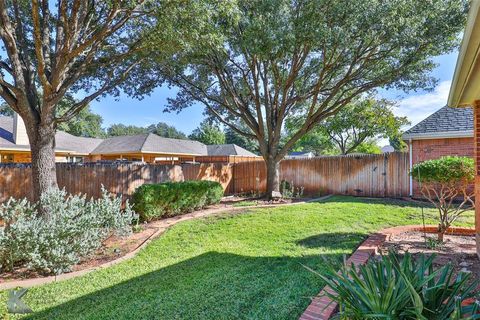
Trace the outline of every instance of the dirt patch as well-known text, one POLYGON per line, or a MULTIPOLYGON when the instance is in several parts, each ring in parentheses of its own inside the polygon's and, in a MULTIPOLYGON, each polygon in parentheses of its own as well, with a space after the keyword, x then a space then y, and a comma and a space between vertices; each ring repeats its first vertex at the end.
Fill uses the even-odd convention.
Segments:
POLYGON ((383 254, 387 254, 390 249, 401 255, 407 252, 411 253, 414 258, 422 253, 428 256, 432 254, 436 255, 434 265, 439 267, 451 262, 457 273, 461 271, 471 273, 473 279, 480 280, 480 267, 479 260, 476 254, 475 236, 471 235, 445 235, 443 244, 438 242, 436 234, 426 233, 415 231, 410 231, 392 235, 383 244, 378 250, 383 254))

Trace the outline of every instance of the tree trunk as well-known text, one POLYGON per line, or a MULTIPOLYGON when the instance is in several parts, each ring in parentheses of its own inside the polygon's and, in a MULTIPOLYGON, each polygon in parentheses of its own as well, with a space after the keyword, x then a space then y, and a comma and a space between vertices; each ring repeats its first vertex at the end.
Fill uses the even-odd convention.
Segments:
POLYGON ((438 242, 443 243, 444 241, 444 235, 445 231, 439 231, 437 235, 438 237, 438 242))
POLYGON ((448 229, 448 225, 447 225, 442 222, 442 223, 439 224, 438 228, 438 232, 437 234, 438 238, 438 242, 443 243, 444 241, 444 235, 448 229))
POLYGON ((28 136, 30 141, 32 161, 32 176, 34 201, 39 201, 42 194, 51 189, 58 187, 57 182, 55 160, 55 133, 56 131, 53 123, 43 124, 32 124, 25 121, 28 136))
POLYGON ((280 192, 280 178, 279 169, 280 165, 279 162, 272 157, 268 157, 266 162, 267 168, 267 189, 266 196, 269 201, 276 198, 280 198, 283 196, 280 192))

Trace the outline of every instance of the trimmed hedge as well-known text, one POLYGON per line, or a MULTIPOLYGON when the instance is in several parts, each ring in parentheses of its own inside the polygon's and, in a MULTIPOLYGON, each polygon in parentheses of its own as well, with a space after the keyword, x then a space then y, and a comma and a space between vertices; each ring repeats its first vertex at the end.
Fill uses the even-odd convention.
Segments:
POLYGON ((157 184, 145 184, 137 188, 133 195, 133 208, 139 214, 141 221, 148 221, 163 218, 170 217, 200 209, 209 205, 219 203, 223 195, 223 189, 220 183, 211 181, 186 181, 184 182, 169 182, 157 184))
POLYGON ((417 181, 425 183, 469 183, 473 183, 475 178, 475 174, 474 159, 467 157, 449 156, 445 156, 437 159, 427 160, 414 165, 411 171, 412 177, 417 181))

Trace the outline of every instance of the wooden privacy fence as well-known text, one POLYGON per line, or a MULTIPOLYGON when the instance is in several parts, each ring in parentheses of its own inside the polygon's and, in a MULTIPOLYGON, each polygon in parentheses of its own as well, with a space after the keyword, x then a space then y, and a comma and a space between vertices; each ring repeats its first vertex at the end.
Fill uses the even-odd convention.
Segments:
MULTIPOLYGON (((211 180, 220 182, 224 188, 226 193, 231 193, 230 186, 232 171, 231 164, 184 164, 180 165, 126 164, 113 163, 109 164, 60 164, 56 166, 59 187, 64 188, 70 193, 76 194, 81 193, 96 198, 100 196, 102 185, 111 193, 124 195, 128 199, 137 187, 146 183, 155 183, 171 181, 200 180, 211 180)), ((0 169, 0 203, 11 197, 20 198, 26 197, 32 199, 31 166, 23 164, 1 164, 0 169)))
MULTIPOLYGON (((170 181, 201 180, 209 180, 221 182, 226 194, 247 193, 260 193, 266 190, 266 168, 263 160, 231 164, 225 163, 212 163, 169 165, 139 164, 57 164, 57 177, 59 186, 74 194, 80 193, 95 197, 101 194, 101 184, 111 193, 124 195, 128 199, 137 187, 146 183, 156 183, 170 181)), ((330 194, 343 194, 376 197, 396 197, 407 196, 409 192, 408 165, 408 153, 391 153, 383 155, 356 155, 287 160, 282 161, 280 167, 280 178, 287 181, 297 188, 303 188, 305 194, 311 195, 330 194)), ((31 166, 23 164, 0 164, 0 203, 11 197, 32 199, 31 166)))
MULTIPOLYGON (((409 196, 409 179, 408 174, 409 170, 408 153, 389 153, 380 155, 356 155, 321 157, 306 159, 283 160, 280 165, 280 180, 285 180, 296 188, 303 188, 305 194, 313 195, 330 194, 339 194, 374 197, 398 197, 409 196)), ((249 192, 260 193, 266 191, 266 167, 263 162, 235 163, 233 174, 232 189, 236 193, 249 192)))

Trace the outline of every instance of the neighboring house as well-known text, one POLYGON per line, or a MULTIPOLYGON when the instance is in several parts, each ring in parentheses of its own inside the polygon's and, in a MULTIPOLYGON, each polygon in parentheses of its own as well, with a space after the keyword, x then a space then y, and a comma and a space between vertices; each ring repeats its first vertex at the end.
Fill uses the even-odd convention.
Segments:
POLYGON ((313 152, 291 152, 284 158, 287 159, 299 159, 312 158, 315 156, 313 152))
MULTIPOLYGON (((419 162, 444 156, 451 155, 473 157, 474 152, 473 135, 473 113, 471 108, 451 108, 446 106, 440 109, 422 121, 405 132, 402 137, 409 144, 410 162, 410 167, 419 162)), ((419 195, 418 185, 411 179, 410 194, 415 196, 419 195)))
MULTIPOLYGON (((254 154, 236 145, 216 145, 208 146, 198 141, 164 138, 152 133, 129 136, 121 136, 104 139, 79 137, 60 131, 56 135, 56 144, 55 153, 57 162, 86 162, 109 161, 138 161, 150 163, 176 163, 198 161, 211 156, 216 156, 219 162, 228 161, 229 157, 240 156, 245 159, 258 157, 254 154)), ((16 115, 12 117, 0 117, 0 162, 13 162, 20 163, 31 162, 30 147, 24 124, 20 117, 16 115)))

